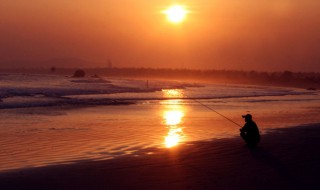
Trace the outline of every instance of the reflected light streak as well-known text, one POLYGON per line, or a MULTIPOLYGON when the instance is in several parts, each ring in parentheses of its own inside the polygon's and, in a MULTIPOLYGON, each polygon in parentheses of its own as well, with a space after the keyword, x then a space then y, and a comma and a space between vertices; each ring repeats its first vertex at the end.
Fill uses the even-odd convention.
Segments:
POLYGON ((165 98, 183 98, 183 90, 181 89, 162 89, 163 95, 165 98))
MULTIPOLYGON (((163 112, 163 117, 165 125, 167 125, 169 130, 167 135, 165 136, 164 143, 167 148, 169 148, 173 147, 177 145, 181 142, 184 137, 184 134, 182 129, 180 125, 184 116, 184 108, 179 104, 180 100, 166 100, 164 105, 166 105, 167 110, 163 112)), ((171 90, 166 90, 164 94, 165 95, 171 96, 172 94, 177 95, 177 94, 181 94, 181 91, 171 90)))
POLYGON ((179 144, 179 142, 180 142, 183 135, 183 132, 181 128, 170 128, 168 134, 165 138, 165 144, 167 148, 170 148, 179 144))
POLYGON ((164 113, 164 117, 166 122, 166 125, 177 125, 182 122, 181 121, 181 120, 184 115, 181 111, 175 110, 171 111, 168 111, 164 113))

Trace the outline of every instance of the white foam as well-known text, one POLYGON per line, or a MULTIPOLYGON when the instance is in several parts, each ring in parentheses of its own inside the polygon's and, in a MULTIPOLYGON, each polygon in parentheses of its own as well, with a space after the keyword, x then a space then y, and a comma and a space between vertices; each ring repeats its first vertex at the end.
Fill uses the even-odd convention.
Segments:
POLYGON ((292 88, 285 88, 245 85, 200 84, 202 85, 177 81, 166 81, 154 80, 150 81, 142 80, 117 79, 99 78, 83 78, 79 79, 60 76, 44 75, 0 75, 0 108, 39 107, 62 105, 69 104, 88 105, 104 105, 109 104, 111 100, 152 100, 172 98, 201 99, 220 99, 246 97, 273 96, 295 95, 311 93, 315 93, 310 91, 292 88), (160 89, 183 89, 182 95, 177 97, 165 97, 160 89))

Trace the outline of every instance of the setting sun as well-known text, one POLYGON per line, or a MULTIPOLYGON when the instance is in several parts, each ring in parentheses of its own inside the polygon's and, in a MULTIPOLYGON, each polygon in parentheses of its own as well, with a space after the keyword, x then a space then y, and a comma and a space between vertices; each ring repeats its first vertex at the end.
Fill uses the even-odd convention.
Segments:
POLYGON ((182 22, 185 18, 188 12, 184 7, 185 6, 178 5, 174 5, 168 8, 168 9, 163 11, 163 12, 167 17, 168 20, 173 23, 178 23, 182 22))

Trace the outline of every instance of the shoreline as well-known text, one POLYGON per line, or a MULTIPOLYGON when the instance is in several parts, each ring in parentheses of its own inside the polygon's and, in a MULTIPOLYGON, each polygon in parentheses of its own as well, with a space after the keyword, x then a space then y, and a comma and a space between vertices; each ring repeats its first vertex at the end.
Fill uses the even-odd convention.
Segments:
POLYGON ((123 156, 116 159, 100 161, 84 161, 74 164, 50 166, 39 168, 26 169, 0 173, 0 190, 15 189, 130 189, 271 189, 319 189, 318 174, 320 167, 319 161, 320 157, 320 123, 289 128, 275 129, 262 137, 262 141, 256 149, 251 149, 244 146, 244 142, 239 138, 222 139, 198 142, 190 142, 171 149, 161 149, 151 148, 137 152, 137 156, 123 156))

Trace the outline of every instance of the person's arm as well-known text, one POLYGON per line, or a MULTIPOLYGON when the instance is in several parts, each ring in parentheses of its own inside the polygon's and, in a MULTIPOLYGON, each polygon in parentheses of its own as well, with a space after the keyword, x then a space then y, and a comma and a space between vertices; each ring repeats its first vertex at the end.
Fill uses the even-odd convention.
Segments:
POLYGON ((247 132, 248 124, 246 122, 245 125, 239 130, 242 132, 247 132))

